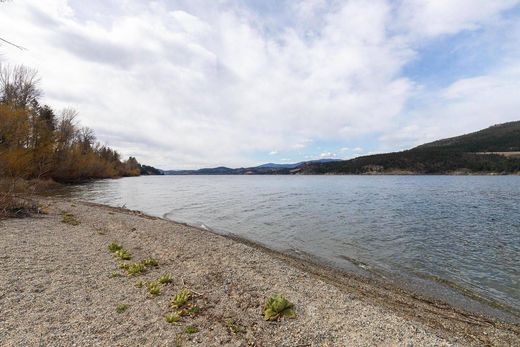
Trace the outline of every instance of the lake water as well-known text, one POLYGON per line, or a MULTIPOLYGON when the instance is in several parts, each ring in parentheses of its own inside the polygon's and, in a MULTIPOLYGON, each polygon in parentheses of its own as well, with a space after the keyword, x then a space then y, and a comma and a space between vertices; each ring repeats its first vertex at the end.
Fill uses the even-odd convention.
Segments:
POLYGON ((75 198, 140 210, 149 214, 208 228, 220 233, 231 233, 281 251, 308 256, 346 270, 367 273, 426 290, 433 295, 447 301, 456 300, 467 308, 479 309, 473 300, 464 301, 468 297, 485 302, 520 317, 520 176, 150 176, 97 181, 72 188, 75 198))

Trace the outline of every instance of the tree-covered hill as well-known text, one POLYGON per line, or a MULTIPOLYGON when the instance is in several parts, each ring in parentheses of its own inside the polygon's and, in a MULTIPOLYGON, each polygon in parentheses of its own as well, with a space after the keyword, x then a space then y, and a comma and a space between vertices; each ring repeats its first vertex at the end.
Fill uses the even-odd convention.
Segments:
POLYGON ((325 163, 315 163, 305 164, 299 167, 299 174, 354 174, 401 173, 424 174, 475 173, 515 173, 520 172, 520 155, 506 156, 504 152, 520 152, 520 121, 516 121, 493 126, 483 130, 469 134, 425 144, 406 151, 366 156, 344 161, 325 163))

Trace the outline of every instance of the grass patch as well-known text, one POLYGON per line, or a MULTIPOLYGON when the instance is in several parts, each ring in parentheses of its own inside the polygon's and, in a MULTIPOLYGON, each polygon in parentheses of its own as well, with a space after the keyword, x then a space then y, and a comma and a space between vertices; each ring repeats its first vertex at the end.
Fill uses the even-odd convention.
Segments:
POLYGON ((112 272, 110 276, 112 278, 116 278, 124 276, 120 273, 118 272, 112 272))
POLYGON ((145 282, 141 280, 139 280, 135 282, 135 286, 139 288, 142 288, 144 286, 145 282))
POLYGON ((144 259, 142 262, 144 266, 149 267, 157 267, 159 266, 159 262, 154 258, 150 257, 151 258, 144 259))
POLYGON ((131 260, 132 257, 129 251, 125 249, 121 249, 114 252, 114 256, 118 257, 123 260, 131 260))
POLYGON ((118 304, 116 307, 116 312, 120 314, 126 311, 129 307, 129 305, 127 304, 118 304))
POLYGON ((273 321, 278 320, 283 317, 294 318, 295 314, 293 308, 294 305, 285 298, 280 294, 275 294, 268 299, 264 306, 263 311, 264 320, 269 321, 273 321))
POLYGON ((191 297, 191 292, 187 289, 183 289, 172 298, 171 303, 172 308, 177 309, 184 307, 187 304, 191 297))
POLYGON ((178 322, 181 320, 181 316, 180 316, 176 313, 170 313, 165 316, 166 323, 167 322, 171 324, 178 322))
POLYGON ((161 295, 160 294, 160 283, 159 283, 155 281, 147 283, 147 288, 149 293, 153 296, 161 295))
POLYGON ((199 330, 197 327, 193 326, 189 326, 185 328, 185 332, 188 334, 194 334, 200 331, 199 330))
POLYGON ((245 332, 245 327, 239 324, 232 319, 226 319, 225 322, 225 324, 229 329, 232 333, 236 334, 240 333, 245 332))
POLYGON ((76 226, 80 224, 80 222, 72 213, 68 212, 63 212, 62 214, 62 218, 61 222, 67 224, 74 226, 76 226))
POLYGON ((128 276, 129 275, 136 275, 145 272, 146 268, 142 263, 133 263, 135 264, 130 264, 127 269, 128 276))
POLYGON ((172 278, 171 275, 167 274, 163 274, 163 275, 159 277, 157 281, 161 284, 167 284, 172 282, 172 278))
POLYGON ((108 246, 108 248, 111 253, 115 253, 115 252, 120 250, 124 248, 119 244, 115 242, 111 242, 108 246))

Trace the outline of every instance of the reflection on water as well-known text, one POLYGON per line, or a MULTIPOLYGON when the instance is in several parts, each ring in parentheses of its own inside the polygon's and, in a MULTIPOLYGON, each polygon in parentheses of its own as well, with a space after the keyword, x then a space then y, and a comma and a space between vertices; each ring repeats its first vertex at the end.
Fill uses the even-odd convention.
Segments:
POLYGON ((488 299, 520 311, 520 177, 388 176, 153 176, 99 181, 72 188, 74 196, 86 200, 140 210, 150 214, 196 225, 204 225, 218 232, 229 232, 264 244, 278 250, 305 253, 345 269, 364 268, 382 273, 441 283, 478 297, 488 299))

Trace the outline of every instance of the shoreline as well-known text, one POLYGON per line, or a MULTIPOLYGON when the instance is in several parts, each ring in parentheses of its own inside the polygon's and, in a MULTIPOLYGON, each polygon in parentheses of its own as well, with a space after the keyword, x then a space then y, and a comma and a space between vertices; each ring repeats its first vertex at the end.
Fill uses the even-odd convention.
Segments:
MULTIPOLYGON (((53 266, 66 267, 79 260, 74 258, 61 262, 55 256, 69 247, 84 252, 69 241, 90 244, 89 251, 82 254, 91 261, 79 264, 91 280, 97 284, 84 293, 99 311, 106 310, 102 301, 115 293, 97 293, 106 289, 98 283, 100 275, 112 290, 125 293, 138 305, 155 311, 152 325, 148 325, 137 315, 128 318, 135 324, 143 324, 148 337, 167 335, 177 339, 181 333, 182 346, 200 343, 244 346, 250 342, 254 345, 317 346, 389 344, 394 345, 450 345, 512 345, 520 343, 520 326, 499 321, 485 316, 464 312, 441 302, 428 300, 389 285, 358 277, 327 266, 279 252, 232 235, 223 235, 199 228, 134 211, 94 203, 58 198, 41 198, 48 211, 47 215, 20 220, 0 221, 0 236, 5 260, 8 266, 0 271, 0 283, 8 292, 0 295, 0 308, 7 318, 0 318, 0 338, 8 347, 31 337, 20 335, 27 323, 35 324, 48 332, 38 337, 47 341, 57 333, 45 325, 48 320, 33 320, 33 299, 28 306, 17 306, 29 297, 34 299, 35 293, 10 291, 11 286, 18 285, 18 276, 30 276, 24 272, 47 271, 53 266), (189 285, 204 298, 203 314, 192 320, 201 330, 192 336, 182 334, 182 327, 165 323, 163 317, 172 290, 168 289, 157 300, 149 298, 123 278, 109 278, 110 272, 117 270, 116 262, 106 250, 106 245, 115 238, 138 257, 146 246, 163 267, 174 275, 174 287, 189 285), (263 321, 260 314, 262 302, 272 291, 280 291, 295 303, 297 318, 273 324, 263 321), (223 316, 233 316, 245 327, 245 334, 232 334, 222 321, 223 316), (75 227, 60 222, 62 211, 70 211, 82 223, 75 227), (38 256, 47 252, 47 256, 37 263, 36 270, 24 257, 38 256), (25 310, 31 319, 21 323, 14 320, 23 313, 18 310, 25 310), (36 254, 20 252, 25 246, 36 254), (50 238, 63 245, 52 244, 50 238)), ((126 343, 141 341, 134 333, 126 331, 126 336, 119 329, 126 324, 109 315, 108 334, 98 338, 108 339, 115 334, 126 343)), ((95 323, 73 316, 83 323, 62 334, 71 338, 77 329, 94 330, 95 323)), ((41 285, 41 275, 25 279, 30 285, 33 281, 44 293, 54 282, 41 285)), ((75 287, 82 277, 72 280, 65 277, 67 285, 75 287)), ((96 337, 79 333, 86 344, 96 337)), ((64 287, 55 293, 58 297, 67 293, 69 287, 64 287)), ((37 310, 41 319, 46 316, 45 311, 37 310)), ((76 316, 77 307, 68 313, 76 316)), ((50 303, 42 302, 48 311, 50 303)), ((74 255, 64 252, 66 258, 74 255)))
MULTIPOLYGON (((348 278, 375 287, 383 287, 421 301, 444 307, 448 306, 462 314, 481 316, 485 319, 512 324, 520 325, 520 311, 488 298, 483 297, 475 293, 444 280, 440 279, 418 277, 414 278, 403 275, 388 274, 377 269, 367 269, 358 265, 359 261, 348 258, 344 258, 356 268, 357 272, 351 271, 308 253, 294 250, 283 251, 274 249, 266 245, 230 232, 218 232, 208 227, 203 227, 163 217, 153 216, 145 214, 141 211, 135 211, 150 217, 165 220, 171 223, 193 228, 205 232, 209 232, 243 244, 275 257, 293 266, 309 272, 336 284, 341 285, 339 278, 348 278), (457 298, 439 298, 444 294, 451 294, 457 298), (436 288, 426 288, 427 285, 434 285, 436 288)), ((126 210, 127 209, 91 202, 82 202, 95 206, 126 210)))

